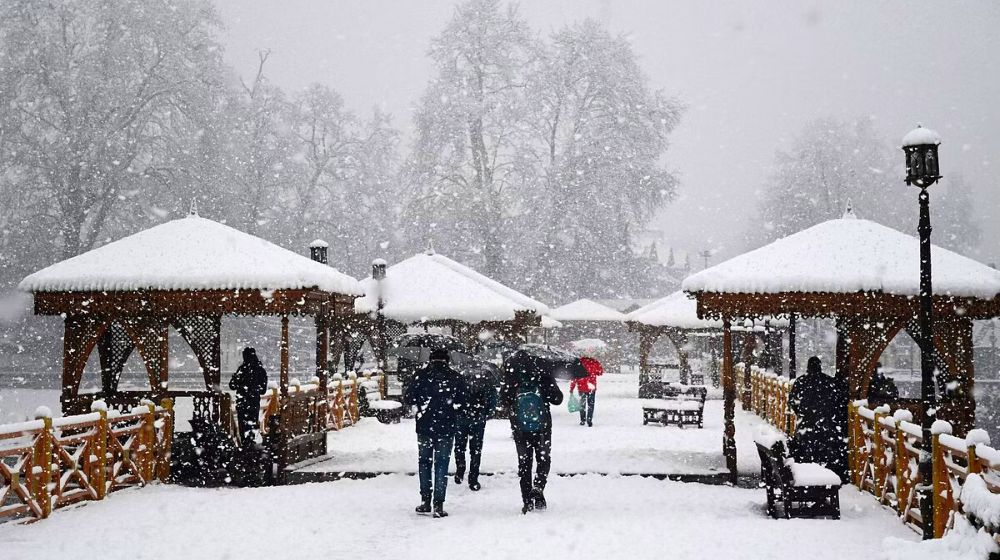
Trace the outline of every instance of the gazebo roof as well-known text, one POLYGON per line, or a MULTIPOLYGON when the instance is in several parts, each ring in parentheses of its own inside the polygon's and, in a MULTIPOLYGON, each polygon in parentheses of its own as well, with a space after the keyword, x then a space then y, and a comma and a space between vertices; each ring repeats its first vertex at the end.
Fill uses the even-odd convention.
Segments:
POLYGON ((386 268, 386 279, 379 282, 370 277, 361 281, 366 296, 355 300, 355 313, 371 313, 377 309, 380 288, 383 302, 382 314, 386 317, 403 323, 454 320, 471 323, 514 320, 517 313, 532 312, 541 315, 548 312, 548 308, 543 304, 442 255, 421 253, 386 268))
POLYGON ((632 312, 627 315, 627 321, 654 327, 663 327, 689 330, 710 329, 722 329, 722 321, 718 320, 699 319, 697 312, 697 302, 682 291, 678 291, 632 312))
MULTIPOLYGON (((919 296, 919 243, 917 238, 868 220, 858 219, 849 214, 843 218, 824 222, 689 276, 681 285, 684 291, 726 294, 774 294, 797 293, 854 294, 861 292, 877 292, 899 296, 919 296)), ((943 248, 932 246, 933 286, 935 296, 990 299, 1000 294, 1000 272, 978 262, 943 248)))
POLYGON ((553 309, 550 314, 551 317, 559 321, 603 321, 620 322, 625 320, 626 315, 614 309, 589 299, 584 298, 553 309))
MULTIPOLYGON (((697 302, 693 297, 682 291, 677 291, 628 314, 625 321, 651 327, 659 327, 683 330, 721 330, 723 326, 722 320, 712 319, 698 319, 697 302)), ((778 329, 788 328, 788 320, 783 318, 766 317, 771 327, 778 329)), ((763 331, 765 327, 764 322, 759 319, 753 322, 752 329, 756 331, 763 331)), ((746 331, 749 327, 737 322, 733 327, 733 331, 746 331)))
POLYGON ((223 224, 194 215, 161 224, 50 266, 27 277, 19 284, 20 289, 33 292, 133 292, 143 290, 168 291, 258 290, 262 291, 316 289, 335 294, 359 295, 363 293, 357 280, 324 264, 223 224))

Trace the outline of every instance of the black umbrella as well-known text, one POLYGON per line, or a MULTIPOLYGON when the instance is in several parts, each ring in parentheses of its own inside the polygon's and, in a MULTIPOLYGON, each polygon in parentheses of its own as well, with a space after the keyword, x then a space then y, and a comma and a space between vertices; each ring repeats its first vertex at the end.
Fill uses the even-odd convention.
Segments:
POLYGON ((533 369, 544 375, 564 379, 577 379, 587 377, 588 373, 578 357, 566 352, 535 344, 524 344, 519 346, 517 351, 508 358, 505 366, 514 370, 533 369))
POLYGON ((403 359, 418 363, 428 362, 431 350, 442 349, 448 351, 451 363, 455 365, 461 364, 468 359, 469 355, 465 346, 458 338, 449 335, 433 333, 412 333, 399 336, 395 339, 391 353, 403 359))

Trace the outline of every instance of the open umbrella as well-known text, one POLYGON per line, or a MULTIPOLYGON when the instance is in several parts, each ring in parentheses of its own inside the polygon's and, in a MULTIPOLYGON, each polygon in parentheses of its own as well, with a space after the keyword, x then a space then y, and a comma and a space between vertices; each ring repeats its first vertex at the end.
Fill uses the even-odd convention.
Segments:
POLYGON ((511 355, 504 366, 517 370, 524 369, 535 369, 544 375, 564 379, 576 379, 588 376, 587 370, 576 356, 563 351, 536 344, 524 344, 518 347, 518 351, 511 355))

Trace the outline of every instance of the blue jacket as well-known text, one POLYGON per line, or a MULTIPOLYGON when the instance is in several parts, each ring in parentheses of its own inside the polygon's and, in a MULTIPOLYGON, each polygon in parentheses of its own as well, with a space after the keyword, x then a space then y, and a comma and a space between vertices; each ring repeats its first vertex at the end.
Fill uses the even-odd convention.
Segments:
POLYGON ((417 371, 406 395, 406 404, 411 407, 416 407, 416 433, 421 436, 438 437, 450 437, 456 433, 459 412, 466 403, 466 384, 459 373, 442 361, 434 361, 417 371))

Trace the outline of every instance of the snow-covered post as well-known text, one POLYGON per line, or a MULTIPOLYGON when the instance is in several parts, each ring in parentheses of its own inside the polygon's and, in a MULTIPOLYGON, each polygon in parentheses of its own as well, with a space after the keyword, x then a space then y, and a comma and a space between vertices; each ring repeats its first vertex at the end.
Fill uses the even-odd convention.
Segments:
POLYGON ((174 421, 173 400, 169 398, 165 398, 161 400, 161 406, 165 412, 161 429, 163 430, 162 445, 163 446, 157 459, 156 477, 162 482, 166 482, 170 476, 171 468, 171 457, 172 441, 174 421))
POLYGON ((93 437, 93 445, 88 462, 90 466, 89 477, 96 492, 96 499, 103 499, 107 493, 107 456, 108 440, 111 436, 107 416, 107 404, 102 400, 94 400, 91 405, 91 411, 100 414, 93 437))
POLYGON ((38 435, 33 450, 31 477, 30 489, 41 510, 41 517, 45 518, 49 516, 52 510, 52 502, 50 493, 52 456, 52 441, 54 437, 52 423, 51 412, 47 407, 41 406, 36 410, 35 419, 43 422, 43 429, 38 435))
POLYGON ((387 262, 383 259, 379 258, 372 261, 372 277, 375 282, 376 312, 375 320, 376 322, 376 348, 372 348, 376 354, 376 358, 379 369, 385 370, 387 367, 387 356, 388 340, 386 340, 386 331, 385 318, 383 312, 384 304, 385 282, 387 274, 387 262))
POLYGON ((735 425, 734 421, 736 393, 732 346, 731 321, 729 317, 723 317, 723 382, 724 404, 724 431, 723 450, 733 486, 737 483, 737 461, 735 435, 735 425))
MULTIPOLYGON (((328 375, 327 366, 329 350, 329 317, 327 307, 323 306, 317 313, 315 317, 316 341, 316 375, 318 379, 318 388, 319 396, 317 400, 317 412, 319 423, 325 427, 329 409, 328 394, 328 375)), ((319 238, 310 243, 310 255, 311 259, 322 264, 328 264, 328 244, 319 238)))
MULTIPOLYGON (((947 502, 951 492, 948 468, 945 459, 945 451, 940 442, 940 434, 951 434, 952 428, 948 422, 943 420, 936 420, 931 427, 932 441, 931 445, 933 472, 931 485, 933 512, 929 522, 927 517, 923 518, 924 531, 926 535, 928 526, 932 528, 933 538, 940 538, 944 533, 952 509, 947 502)), ((927 486, 927 480, 921 480, 921 486, 927 486)), ((926 441, 923 441, 922 447, 926 446, 926 441)))

